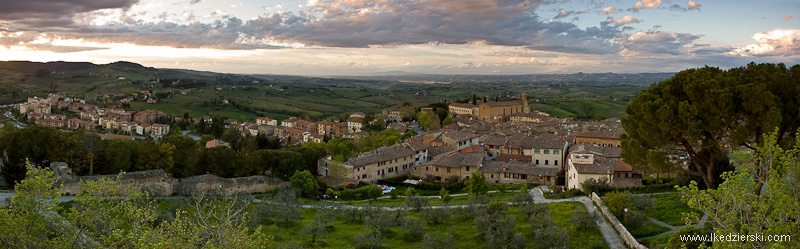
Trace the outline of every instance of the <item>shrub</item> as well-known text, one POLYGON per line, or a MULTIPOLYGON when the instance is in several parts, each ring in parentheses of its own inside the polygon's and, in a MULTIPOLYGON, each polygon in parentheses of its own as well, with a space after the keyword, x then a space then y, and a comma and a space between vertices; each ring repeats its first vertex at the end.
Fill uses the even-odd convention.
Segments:
POLYGON ((374 249, 381 248, 383 243, 385 239, 381 232, 374 230, 366 229, 365 231, 355 236, 354 237, 354 241, 357 249, 374 249))
POLYGON ((424 221, 413 217, 407 216, 400 219, 400 222, 404 232, 404 239, 408 241, 418 241, 422 237, 425 231, 424 221))
POLYGON ((595 227, 594 216, 584 209, 582 208, 577 208, 573 213, 572 219, 572 223, 576 226, 582 229, 591 229, 595 227))
POLYGON ((440 224, 446 222, 450 217, 450 213, 448 209, 446 208, 435 208, 429 207, 425 209, 425 210, 422 214, 425 219, 430 223, 435 224, 440 224))
POLYGON ((368 227, 372 228, 382 234, 388 232, 390 228, 396 225, 397 221, 396 216, 392 215, 387 215, 385 212, 377 211, 368 216, 364 217, 364 224, 368 227))
POLYGON ((537 244, 536 248, 567 248, 569 240, 568 233, 565 229, 558 227, 551 227, 553 228, 542 229, 538 229, 533 231, 534 236, 534 240, 537 244))
POLYGON ((632 205, 635 208, 640 211, 644 211, 645 209, 650 208, 651 209, 656 207, 656 201, 649 197, 649 196, 643 194, 639 194, 637 195, 631 195, 631 199, 632 205))
POLYGON ((437 233, 435 234, 424 234, 423 247, 425 248, 448 249, 455 249, 454 242, 454 237, 452 233, 437 233))
POLYGON ((424 197, 422 197, 418 195, 411 195, 413 196, 406 197, 405 204, 406 207, 411 208, 416 212, 420 212, 423 208, 429 205, 428 203, 428 199, 424 197))
POLYGON ((617 191, 606 194, 604 202, 609 208, 613 212, 617 215, 623 214, 625 208, 630 208, 632 203, 630 194, 623 192, 615 192, 617 191))

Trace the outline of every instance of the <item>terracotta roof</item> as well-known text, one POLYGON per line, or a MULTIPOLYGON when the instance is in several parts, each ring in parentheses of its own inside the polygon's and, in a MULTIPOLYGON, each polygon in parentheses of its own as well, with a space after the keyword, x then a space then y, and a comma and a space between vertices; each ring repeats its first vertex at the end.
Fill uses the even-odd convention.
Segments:
POLYGON ((495 160, 503 162, 510 162, 514 161, 521 162, 528 162, 528 163, 532 162, 532 156, 530 155, 525 155, 505 154, 499 154, 495 160))
POLYGON ((634 187, 642 185, 642 180, 640 179, 619 179, 615 178, 609 185, 611 187, 634 187))
POLYGON ((97 135, 101 137, 101 139, 110 139, 114 138, 129 139, 134 139, 134 137, 130 136, 114 134, 108 134, 102 133, 97 135))
POLYGON ((615 167, 615 162, 601 157, 595 157, 593 160, 593 164, 573 164, 578 172, 578 173, 583 174, 613 174, 615 167))
POLYGON ((475 152, 464 155, 460 153, 451 153, 446 154, 439 157, 435 160, 427 164, 438 166, 457 168, 464 166, 480 167, 484 160, 487 152, 475 152))
POLYGON ((614 171, 617 172, 628 172, 633 171, 632 166, 624 162, 620 161, 616 161, 615 164, 614 171))
POLYGON ((433 147, 428 149, 428 156, 429 158, 438 156, 445 153, 452 151, 456 150, 455 149, 448 147, 444 146, 441 146, 437 147, 433 147))
POLYGON ((484 142, 485 145, 487 145, 502 146, 506 144, 507 140, 505 137, 490 135, 484 142))
POLYGON ((451 103, 450 106, 462 108, 470 108, 477 107, 477 105, 472 105, 471 102, 469 103, 451 103))
POLYGON ((545 176, 555 176, 559 170, 559 168, 543 167, 537 167, 526 163, 514 162, 486 161, 480 170, 485 173, 513 173, 530 175, 545 176))
POLYGON ((378 148, 369 152, 363 153, 357 156, 349 158, 347 162, 349 164, 356 167, 378 162, 387 161, 391 159, 396 159, 402 157, 409 156, 413 156, 415 152, 409 147, 403 144, 397 144, 391 146, 378 148))
POLYGON ((443 138, 446 137, 451 139, 457 142, 464 141, 474 138, 479 137, 479 135, 474 133, 465 132, 459 131, 450 131, 443 134, 442 135, 443 138))
POLYGON ((417 151, 421 151, 427 149, 427 146, 423 143, 422 136, 415 136, 408 139, 407 139, 406 143, 412 150, 417 151))
POLYGON ((619 138, 622 133, 621 131, 593 131, 591 132, 585 132, 577 134, 576 137, 601 138, 615 139, 619 139, 619 138))
POLYGON ((520 102, 516 101, 508 101, 494 102, 491 101, 484 103, 491 107, 498 107, 507 106, 522 105, 520 102))
POLYGON ((230 144, 222 141, 218 139, 215 139, 208 141, 205 146, 207 148, 212 148, 220 146, 230 147, 230 144))

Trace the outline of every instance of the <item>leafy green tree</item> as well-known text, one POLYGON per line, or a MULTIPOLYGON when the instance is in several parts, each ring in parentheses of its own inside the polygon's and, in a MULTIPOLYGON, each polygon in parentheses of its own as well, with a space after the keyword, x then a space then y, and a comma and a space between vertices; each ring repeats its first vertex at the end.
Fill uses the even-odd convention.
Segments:
POLYGON ((626 192, 620 192, 614 191, 606 194, 604 202, 609 208, 613 213, 620 215, 623 213, 625 208, 631 208, 632 204, 631 195, 626 192))
POLYGON ((167 171, 177 177, 185 177, 190 175, 190 170, 198 163, 200 151, 197 142, 186 136, 178 135, 171 135, 163 138, 162 141, 171 145, 175 148, 172 154, 174 164, 171 171, 167 171))
POLYGON ((282 189, 277 192, 273 198, 274 204, 264 208, 269 208, 273 211, 276 223, 285 226, 290 226, 294 224, 302 218, 300 208, 302 202, 299 198, 299 190, 291 188, 293 189, 282 189))
POLYGON ((485 195, 488 191, 488 185, 485 179, 485 175, 479 172, 474 172, 470 178, 466 181, 466 185, 467 191, 470 195, 477 195, 475 196, 485 195))
POLYGON ((595 225, 594 218, 586 209, 581 208, 577 208, 573 213, 572 220, 572 224, 583 230, 588 230, 596 228, 597 226, 595 225))
POLYGON ((202 135, 200 140, 198 142, 199 146, 204 147, 205 147, 207 142, 212 140, 215 139, 213 135, 207 134, 203 135, 202 135))
POLYGON ((142 170, 163 169, 167 172, 172 172, 172 169, 174 162, 172 157, 175 146, 169 143, 161 142, 158 143, 151 140, 145 140, 147 141, 140 142, 138 146, 139 156, 137 163, 134 169, 137 170, 142 170))
POLYGON ((448 191, 443 187, 440 191, 440 193, 439 193, 441 201, 446 205, 452 200, 452 197, 450 196, 448 191))
POLYGON ((319 189, 319 185, 314 177, 309 170, 304 170, 302 171, 296 171, 292 177, 290 178, 291 186, 300 190, 304 194, 309 195, 315 193, 319 189))
POLYGON ((116 174, 125 171, 129 171, 135 163, 135 159, 138 158, 138 144, 133 140, 117 138, 104 140, 104 167, 100 170, 102 174, 116 174))
POLYGON ((363 232, 358 234, 353 238, 357 249, 376 249, 381 248, 385 240, 383 234, 379 231, 372 229, 367 229, 363 232))
POLYGON ((744 146, 751 149, 762 141, 764 132, 779 129, 778 142, 786 149, 794 140, 792 132, 800 128, 800 109, 797 97, 800 93, 800 78, 792 76, 800 73, 800 64, 787 68, 782 64, 760 64, 750 63, 746 67, 734 68, 726 71, 709 67, 685 70, 666 80, 653 85, 636 96, 627 108, 622 123, 627 135, 621 136, 623 155, 627 162, 641 169, 647 169, 648 165, 667 166, 668 155, 688 154, 688 168, 691 173, 699 176, 706 188, 716 188, 721 180, 721 173, 731 170, 726 146, 744 146))
MULTIPOLYGON (((747 150, 734 153, 737 164, 736 171, 723 173, 722 177, 725 181, 716 189, 699 190, 697 182, 693 182, 688 186, 679 188, 683 195, 682 199, 690 207, 708 214, 710 222, 714 223, 714 234, 736 234, 745 236, 758 235, 788 235, 794 238, 800 235, 800 220, 796 217, 800 208, 800 142, 796 143, 792 149, 784 150, 779 144, 778 132, 765 135, 762 143, 755 145, 753 150, 747 150)), ((714 247, 725 248, 800 248, 800 242, 793 239, 789 241, 760 241, 756 240, 740 241, 714 241, 714 247)), ((687 223, 698 219, 697 214, 685 214, 687 223)))
POLYGON ((408 129, 403 135, 403 139, 406 139, 417 135, 418 133, 416 131, 412 129, 408 129))
POLYGON ((452 117, 449 116, 442 121, 442 126, 444 126, 449 125, 454 123, 454 121, 452 117))
POLYGON ((222 177, 233 177, 236 166, 236 160, 237 154, 232 148, 219 146, 221 147, 207 148, 202 148, 194 175, 204 174, 207 172, 222 177))
POLYGON ((437 129, 441 128, 441 123, 438 115, 430 113, 426 113, 418 112, 417 115, 417 119, 420 126, 423 130, 430 130, 437 129))
POLYGON ((374 200, 381 196, 382 196, 382 190, 379 186, 374 184, 371 184, 366 186, 365 185, 367 197, 370 199, 374 200))
POLYGON ((425 226, 424 222, 418 218, 413 217, 409 216, 405 216, 400 219, 401 226, 403 227, 404 239, 411 242, 418 241, 424 235, 425 231, 425 226))
POLYGON ((455 243, 453 234, 448 232, 449 233, 430 233, 424 235, 423 244, 424 248, 450 249, 455 249, 455 243))
POLYGON ((54 248, 69 247, 68 233, 60 234, 51 229, 50 222, 60 222, 59 217, 56 212, 58 200, 61 195, 60 189, 54 188, 57 180, 52 171, 32 167, 29 162, 25 163, 27 177, 14 186, 16 195, 12 197, 9 208, 0 208, 0 245, 7 248, 54 248))

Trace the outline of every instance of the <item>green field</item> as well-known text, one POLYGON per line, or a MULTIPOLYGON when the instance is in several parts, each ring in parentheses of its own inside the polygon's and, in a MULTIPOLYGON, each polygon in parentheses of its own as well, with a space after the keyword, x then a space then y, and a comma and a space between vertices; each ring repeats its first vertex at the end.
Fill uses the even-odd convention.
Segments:
POLYGON ((442 81, 453 82, 448 84, 429 84, 402 82, 398 80, 379 79, 371 80, 359 79, 315 78, 288 76, 216 74, 195 74, 179 71, 147 68, 132 64, 121 63, 89 67, 77 67, 72 71, 59 72, 45 76, 35 76, 30 73, 42 64, 23 64, 11 69, 0 69, 0 103, 17 103, 33 96, 45 96, 49 93, 66 92, 101 107, 110 107, 118 105, 116 93, 124 94, 150 92, 158 96, 158 105, 150 105, 136 99, 131 105, 131 110, 148 109, 157 109, 176 116, 181 116, 187 112, 194 117, 219 115, 245 121, 257 116, 266 116, 279 119, 295 116, 313 120, 333 120, 346 119, 348 114, 356 111, 372 113, 408 102, 418 107, 440 102, 471 100, 473 95, 494 100, 497 95, 504 101, 525 92, 532 108, 549 113, 557 117, 575 117, 579 119, 623 117, 626 104, 644 87, 641 83, 634 84, 626 81, 595 83, 590 80, 583 82, 547 82, 526 80, 527 76, 441 76, 442 81), (236 107, 206 103, 224 100, 237 103, 236 107), (192 91, 187 94, 180 93, 187 89, 192 91))
POLYGON ((667 194, 654 194, 649 196, 656 201, 656 207, 651 209, 649 208, 643 212, 647 215, 670 225, 676 226, 685 225, 685 221, 683 217, 683 213, 695 212, 699 214, 699 212, 690 208, 680 200, 680 193, 671 193, 667 194))
MULTIPOLYGON (((550 213, 557 226, 564 228, 569 232, 569 248, 608 248, 598 229, 583 230, 572 226, 571 218, 575 208, 585 208, 582 204, 575 202, 550 203, 550 213)), ((452 217, 446 222, 438 225, 426 224, 425 229, 426 233, 433 233, 450 231, 454 232, 454 238, 455 248, 483 248, 483 239, 473 225, 473 219, 467 219, 463 220, 452 217)), ((317 240, 320 248, 354 248, 353 238, 365 229, 365 225, 349 223, 340 217, 326 230, 327 234, 317 240)), ((302 221, 290 227, 283 227, 277 226, 270 222, 264 223, 264 228, 261 232, 274 237, 277 242, 284 243, 296 242, 303 244, 310 242, 310 236, 302 234, 301 230, 304 225, 310 222, 317 211, 312 209, 303 209, 302 221)), ((423 248, 421 241, 408 241, 404 239, 402 227, 394 225, 389 233, 385 234, 384 248, 423 248)), ((514 231, 524 233, 529 248, 536 248, 537 244, 534 240, 530 225, 525 215, 517 211, 515 207, 510 207, 509 214, 516 219, 514 231)), ((419 216, 415 213, 408 213, 412 216, 419 216)))

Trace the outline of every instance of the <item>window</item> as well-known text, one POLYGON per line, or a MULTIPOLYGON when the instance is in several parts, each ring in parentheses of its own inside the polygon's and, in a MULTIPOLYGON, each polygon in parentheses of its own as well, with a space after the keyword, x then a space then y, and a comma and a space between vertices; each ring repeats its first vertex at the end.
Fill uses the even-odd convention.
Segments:
POLYGON ((536 159, 535 164, 538 165, 539 165, 539 161, 540 160, 536 159))
POLYGON ((377 175, 382 175, 380 173, 382 172, 379 170, 377 170, 377 175))
POLYGON ((447 168, 447 173, 451 173, 451 168, 447 168))
POLYGON ((540 152, 540 150, 539 149, 535 149, 534 152, 534 154, 539 154, 540 152))
POLYGON ((556 155, 560 154, 559 153, 559 150, 553 150, 553 154, 556 155))
POLYGON ((429 169, 427 165, 426 167, 426 171, 430 170, 429 169))
POLYGON ((438 172, 439 167, 435 167, 435 171, 438 172))
POLYGON ((470 171, 470 167, 466 167, 466 171, 470 172, 468 171, 470 171))
POLYGON ((558 160, 554 160, 554 165, 558 166, 556 165, 558 165, 558 160))
POLYGON ((549 164, 549 160, 545 160, 545 165, 548 165, 549 164))
POLYGON ((361 178, 362 179, 366 179, 367 177, 366 173, 365 175, 364 173, 361 178))
POLYGON ((390 173, 393 172, 393 168, 389 168, 389 171, 390 173))
POLYGON ((493 174, 492 174, 490 174, 490 178, 492 178, 493 180, 494 176, 493 174))
POLYGON ((544 150, 544 153, 542 154, 550 154, 550 151, 548 150, 544 150))

